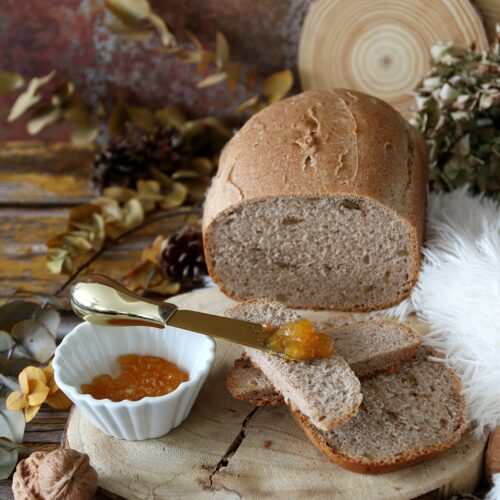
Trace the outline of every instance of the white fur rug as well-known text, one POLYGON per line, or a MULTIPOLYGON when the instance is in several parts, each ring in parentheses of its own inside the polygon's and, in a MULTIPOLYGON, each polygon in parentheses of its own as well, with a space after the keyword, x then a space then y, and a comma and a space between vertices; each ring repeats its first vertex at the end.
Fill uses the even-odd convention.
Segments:
POLYGON ((431 333, 424 338, 427 344, 438 349, 446 355, 446 362, 458 372, 463 382, 468 400, 469 418, 478 436, 487 428, 494 428, 500 425, 500 205, 487 198, 470 196, 465 188, 449 193, 430 193, 428 201, 426 237, 422 267, 418 282, 409 299, 385 313, 402 318, 413 311, 431 325, 431 333))

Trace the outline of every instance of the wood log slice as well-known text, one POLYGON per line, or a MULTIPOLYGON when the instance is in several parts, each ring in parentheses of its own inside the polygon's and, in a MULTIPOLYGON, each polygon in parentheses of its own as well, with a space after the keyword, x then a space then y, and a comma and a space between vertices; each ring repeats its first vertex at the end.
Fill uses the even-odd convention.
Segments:
MULTIPOLYGON (((119 440, 105 435, 91 424, 77 408, 72 413, 66 429, 65 445, 88 454, 99 475, 99 486, 127 498, 216 498, 220 499, 247 498, 279 498, 302 499, 306 497, 354 499, 407 499, 430 493, 432 498, 445 498, 457 492, 472 491, 478 483, 481 473, 485 440, 477 441, 466 434, 456 446, 434 460, 396 472, 374 476, 353 473, 327 461, 313 446, 294 422, 286 407, 255 409, 246 403, 232 399, 224 386, 227 373, 241 353, 240 346, 218 340, 216 362, 187 420, 163 438, 136 442, 119 440)), ((171 300, 181 308, 219 314, 234 303, 214 287, 177 296, 171 300)), ((324 319, 334 313, 302 312, 313 320, 324 319)), ((426 329, 421 323, 419 330, 423 335, 426 329)))
POLYGON ((487 33, 490 42, 494 42, 496 35, 496 24, 500 22, 500 0, 472 0, 479 10, 486 28, 487 33))
POLYGON ((433 44, 443 41, 452 41, 469 46, 474 43, 479 50, 488 48, 487 36, 479 14, 468 0, 319 0, 313 4, 306 17, 301 34, 298 57, 299 73, 303 90, 340 87, 358 90, 385 100, 408 118, 413 104, 413 97, 409 94, 429 68, 429 51, 433 44))

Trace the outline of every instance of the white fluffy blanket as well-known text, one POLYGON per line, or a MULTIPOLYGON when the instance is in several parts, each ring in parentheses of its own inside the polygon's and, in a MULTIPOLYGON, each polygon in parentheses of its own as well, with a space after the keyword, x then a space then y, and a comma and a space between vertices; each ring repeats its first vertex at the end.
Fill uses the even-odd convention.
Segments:
POLYGON ((409 299, 385 312, 390 315, 403 318, 412 311, 431 325, 431 333, 424 338, 426 343, 438 349, 446 355, 446 362, 458 372, 463 382, 468 400, 469 418, 474 427, 476 435, 480 435, 487 427, 494 428, 500 425, 500 205, 487 198, 470 196, 465 188, 449 193, 430 193, 428 201, 426 237, 421 271, 418 282, 409 299))

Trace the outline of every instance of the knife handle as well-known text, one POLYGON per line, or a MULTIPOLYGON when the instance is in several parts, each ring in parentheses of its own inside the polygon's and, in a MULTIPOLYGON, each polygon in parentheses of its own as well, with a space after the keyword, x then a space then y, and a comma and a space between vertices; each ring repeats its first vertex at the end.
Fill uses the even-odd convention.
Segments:
POLYGON ((73 283, 71 290, 71 304, 74 311, 81 318, 92 323, 102 324, 112 326, 151 326, 163 328, 171 316, 176 312, 177 308, 174 304, 144 298, 134 293, 108 277, 100 275, 88 275, 73 283))

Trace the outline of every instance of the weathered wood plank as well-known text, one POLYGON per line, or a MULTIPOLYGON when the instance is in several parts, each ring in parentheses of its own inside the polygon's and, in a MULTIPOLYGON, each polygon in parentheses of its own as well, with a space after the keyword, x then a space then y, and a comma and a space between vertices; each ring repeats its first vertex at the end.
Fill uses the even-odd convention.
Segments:
MULTIPOLYGON (((35 292, 53 293, 66 277, 52 274, 46 266, 44 242, 49 238, 63 231, 66 225, 68 209, 52 208, 46 207, 41 209, 21 208, 0 208, 0 271, 0 300, 10 297, 19 287, 35 292)), ((136 265, 142 251, 154 238, 157 234, 167 234, 181 225, 186 218, 182 216, 156 222, 142 229, 102 255, 91 267, 89 271, 106 274, 117 280, 136 265)))
POLYGON ((0 145, 0 205, 20 205, 24 204, 57 205, 64 205, 81 203, 93 195, 94 191, 88 180, 91 170, 91 165, 93 154, 93 147, 78 147, 65 143, 56 143, 50 144, 33 141, 34 142, 7 142, 0 145))

